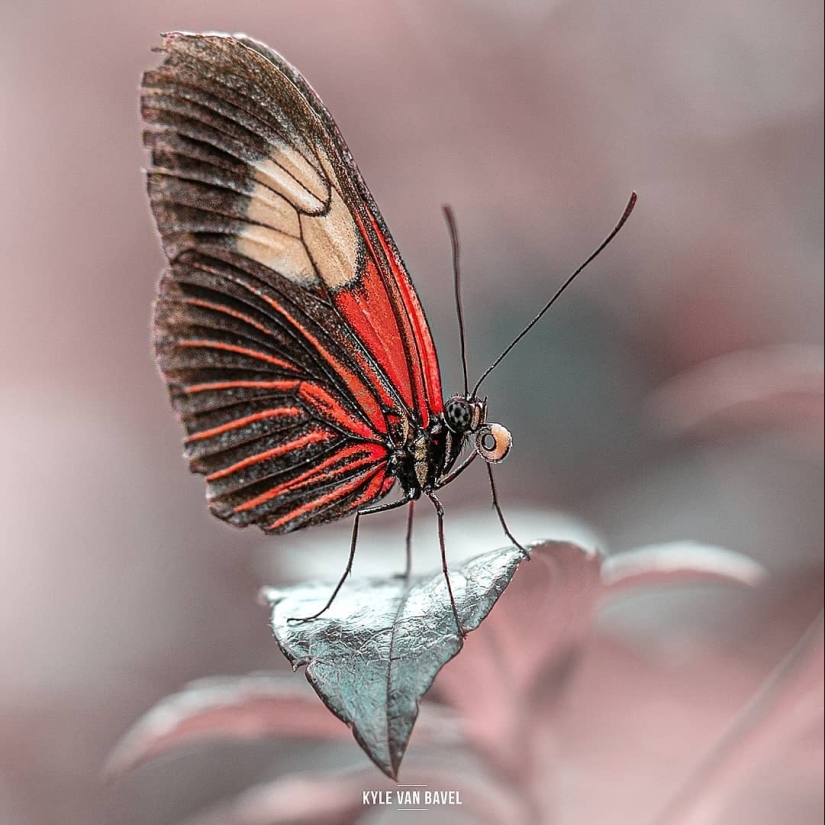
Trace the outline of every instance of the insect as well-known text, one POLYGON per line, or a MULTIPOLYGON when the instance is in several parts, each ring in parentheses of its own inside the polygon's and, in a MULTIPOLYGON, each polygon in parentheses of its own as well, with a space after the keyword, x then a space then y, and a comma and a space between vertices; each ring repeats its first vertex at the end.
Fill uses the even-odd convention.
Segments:
MULTIPOLYGON (((154 351, 174 407, 186 429, 185 452, 191 471, 205 475, 209 507, 216 516, 236 526, 256 525, 268 533, 284 533, 354 514, 349 561, 328 608, 351 569, 361 516, 408 505, 407 569, 414 502, 425 496, 436 509, 443 567, 458 631, 463 635, 447 570, 442 507, 437 494, 480 456, 487 464, 495 510, 506 535, 515 543, 500 508, 491 468, 507 456, 513 440, 505 426, 487 421, 487 398, 478 394, 483 381, 539 319, 568 284, 610 241, 634 207, 635 192, 618 226, 471 388, 468 383, 463 318, 458 300, 465 391, 444 400, 436 351, 423 309, 394 242, 330 114, 301 74, 272 49, 243 35, 171 33, 163 36, 161 65, 143 76, 141 107, 151 164, 147 177, 148 194, 169 265, 161 279, 154 311, 154 351), (398 484, 402 495, 386 503, 382 499, 398 484)), ((450 210, 446 211, 453 245, 456 297, 460 296, 457 234, 450 210)))

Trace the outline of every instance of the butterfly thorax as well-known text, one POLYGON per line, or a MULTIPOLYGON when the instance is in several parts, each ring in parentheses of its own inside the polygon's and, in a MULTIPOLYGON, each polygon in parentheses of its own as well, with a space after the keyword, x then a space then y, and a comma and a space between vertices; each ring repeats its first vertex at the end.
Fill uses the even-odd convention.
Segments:
POLYGON ((464 438, 452 432, 446 425, 442 415, 434 416, 428 427, 412 430, 406 442, 394 450, 388 461, 388 472, 397 477, 406 496, 411 499, 417 499, 424 493, 437 488, 439 480, 449 472, 460 454, 464 443, 464 438))

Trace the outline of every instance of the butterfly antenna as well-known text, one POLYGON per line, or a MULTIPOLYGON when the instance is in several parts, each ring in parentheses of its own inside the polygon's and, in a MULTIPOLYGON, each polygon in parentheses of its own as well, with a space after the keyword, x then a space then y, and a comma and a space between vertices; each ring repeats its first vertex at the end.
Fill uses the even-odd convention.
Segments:
POLYGON ((456 222, 452 208, 446 205, 442 207, 450 235, 454 276, 454 284, 455 302, 460 334, 460 344, 465 396, 468 396, 468 369, 466 352, 465 328, 461 292, 461 282, 459 260, 459 253, 460 249, 456 222))
POLYGON ((543 316, 573 281, 609 244, 623 226, 632 212, 637 200, 637 193, 633 191, 623 214, 615 227, 599 246, 568 278, 533 319, 516 337, 484 372, 474 387, 472 395, 476 395, 481 384, 527 334, 543 316))

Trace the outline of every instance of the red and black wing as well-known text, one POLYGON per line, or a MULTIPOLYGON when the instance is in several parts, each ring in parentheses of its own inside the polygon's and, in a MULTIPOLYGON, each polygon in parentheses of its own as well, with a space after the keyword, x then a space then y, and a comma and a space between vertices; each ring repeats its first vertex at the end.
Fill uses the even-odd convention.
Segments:
POLYGON ((192 470, 206 475, 210 507, 216 515, 237 525, 257 524, 268 532, 284 532, 340 517, 385 495, 396 480, 386 472, 391 435, 427 423, 443 406, 436 352, 422 308, 389 233, 329 113, 300 74, 273 51, 243 36, 176 34, 164 36, 162 65, 143 78, 142 110, 152 162, 147 178, 150 200, 170 266, 161 281, 155 312, 155 353, 174 405, 187 430, 186 451, 192 470))

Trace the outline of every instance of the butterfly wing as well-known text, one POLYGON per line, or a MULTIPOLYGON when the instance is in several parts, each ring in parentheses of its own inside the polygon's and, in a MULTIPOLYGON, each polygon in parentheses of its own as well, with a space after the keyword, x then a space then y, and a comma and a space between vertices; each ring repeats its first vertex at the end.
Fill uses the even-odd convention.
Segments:
POLYGON ((148 177, 149 197, 170 265, 161 282, 155 310, 155 351, 174 406, 187 428, 186 453, 193 471, 206 474, 211 509, 220 517, 239 525, 255 523, 269 532, 282 532, 340 517, 385 495, 396 480, 386 471, 390 450, 411 426, 424 426, 443 408, 438 363, 425 316, 390 235, 328 112, 300 74, 269 48, 241 36, 174 34, 164 36, 162 66, 143 77, 142 110, 152 162, 148 177))

